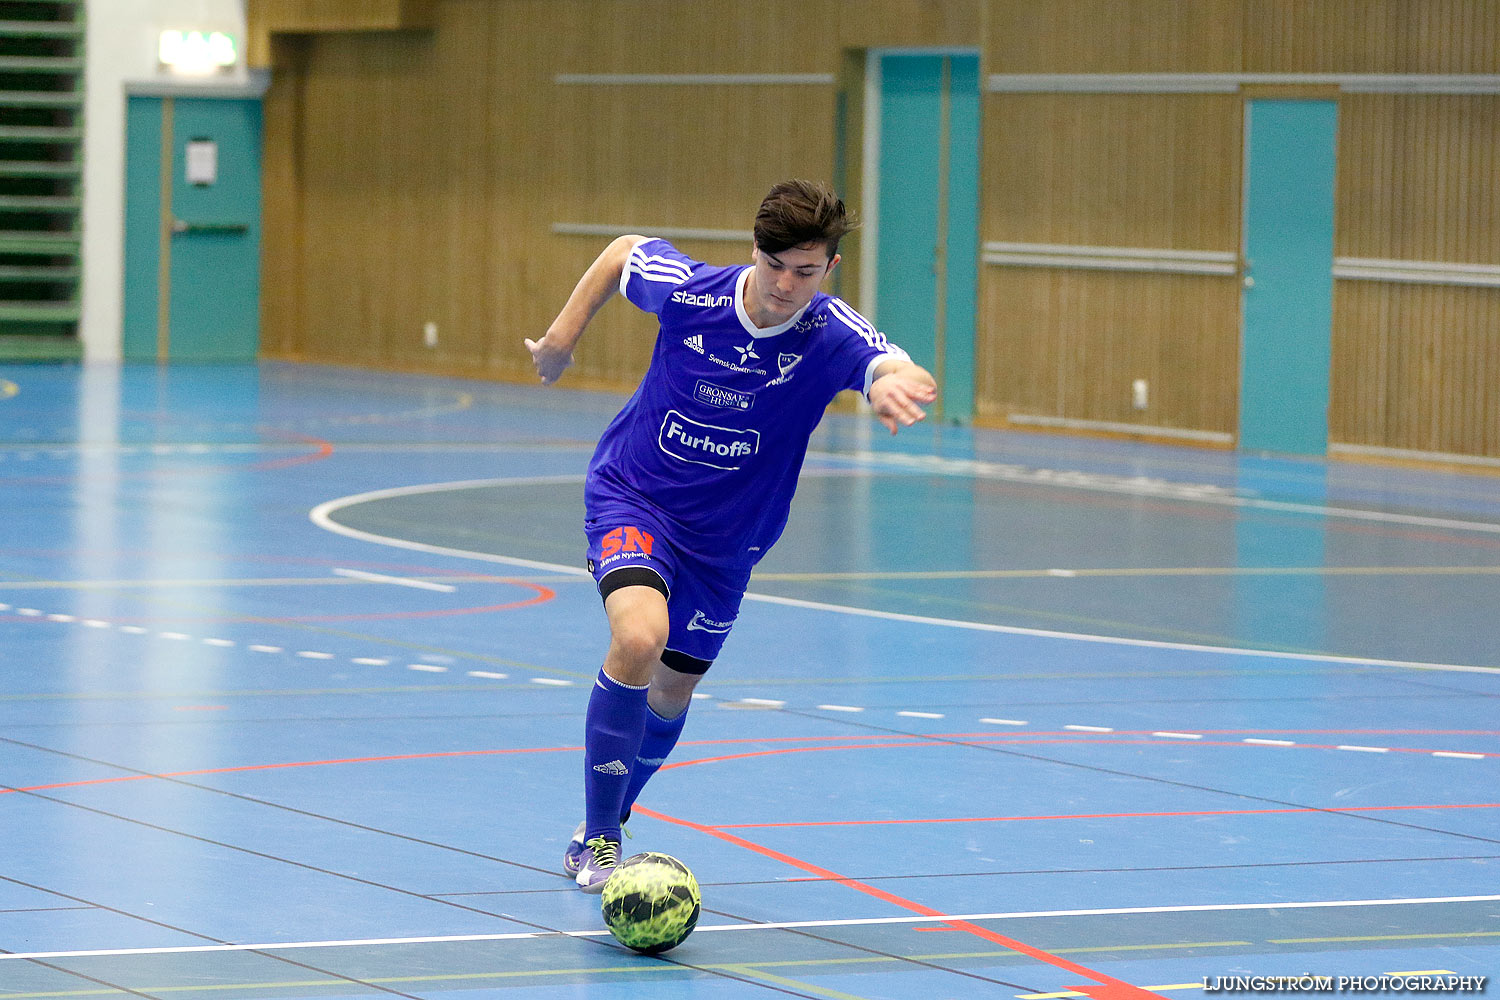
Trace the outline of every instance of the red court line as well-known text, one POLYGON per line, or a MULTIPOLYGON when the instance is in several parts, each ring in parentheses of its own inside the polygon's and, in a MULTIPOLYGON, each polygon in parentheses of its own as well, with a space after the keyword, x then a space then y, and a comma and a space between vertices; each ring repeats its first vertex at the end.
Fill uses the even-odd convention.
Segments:
POLYGON ((269 434, 280 433, 296 441, 317 446, 317 450, 313 453, 253 464, 249 468, 257 471, 279 469, 325 459, 334 453, 334 446, 326 440, 294 432, 266 432, 269 434))
MULTIPOLYGON (((874 744, 866 743, 832 747, 826 746, 779 748, 677 762, 665 765, 662 770, 702 764, 739 760, 757 757, 816 751, 900 748, 956 748, 996 745, 1037 745, 1052 744, 1089 745, 1170 746, 1175 748, 1213 746, 1259 751, 1324 750, 1339 751, 1339 746, 1300 743, 1289 746, 1259 746, 1236 741, 1123 739, 1086 733, 1060 734, 1039 738, 1029 736, 997 737, 982 739, 929 738, 911 742, 874 744)), ((1390 747, 1385 749, 1392 753, 1430 755, 1441 751, 1427 749, 1390 747)), ((1484 757, 1500 757, 1500 754, 1480 753, 1484 757)))
MULTIPOLYGON (((1153 993, 970 922, 952 919, 938 910, 727 832, 727 828, 710 826, 666 815, 636 804, 637 813, 699 832, 807 872, 820 880, 831 881, 908 911, 940 921, 947 928, 963 931, 1042 962, 1091 980, 1096 986, 1069 987, 1098 1000, 1160 1000, 1153 993)), ((265 764, 127 776, 0 790, 0 794, 37 791, 135 781, 334 765, 553 752, 582 752, 581 746, 567 746, 422 753, 265 764)), ((680 762, 667 767, 678 767, 774 754, 820 750, 867 749, 941 745, 929 739, 914 743, 885 743, 786 748, 680 762)), ((1496 808, 1500 803, 1467 805, 1362 807, 1343 811, 1371 811, 1382 809, 1463 808, 1496 808)), ((687 743, 693 745, 764 741, 744 739, 687 743)), ((1317 812, 1334 810, 1288 809, 1253 812, 1317 812)), ((1158 813, 1162 816, 1208 815, 1208 813, 1158 813)), ((1047 819, 1087 817, 1012 817, 1007 819, 1047 819)), ((830 825, 837 824, 758 824, 763 826, 830 825)), ((974 820, 929 820, 904 822, 961 822, 974 820)), ((901 821, 857 821, 851 825, 901 821)), ((782 739, 832 739, 827 737, 791 738, 782 739)))
POLYGON ((1235 816, 1312 813, 1344 813, 1421 810, 1500 808, 1500 803, 1451 803, 1318 808, 1306 807, 1266 809, 1142 812, 975 817, 907 819, 807 821, 791 822, 717 824, 712 827, 719 830, 742 829, 865 826, 1044 821, 1061 820, 1235 816))
POLYGON ((165 779, 233 773, 277 770, 347 764, 376 763, 415 760, 575 751, 582 752, 583 746, 551 747, 436 752, 265 764, 121 776, 33 786, 0 789, 0 795, 13 793, 30 792, 148 780, 165 779))
POLYGON ((1156 995, 1125 982, 968 921, 951 919, 941 911, 784 853, 721 830, 647 809, 637 804, 633 809, 642 815, 691 829, 865 894, 908 911, 939 920, 947 927, 963 931, 1045 963, 1091 980, 1107 989, 1087 992, 1099 1000, 1138 998, 1158 999, 1156 995))

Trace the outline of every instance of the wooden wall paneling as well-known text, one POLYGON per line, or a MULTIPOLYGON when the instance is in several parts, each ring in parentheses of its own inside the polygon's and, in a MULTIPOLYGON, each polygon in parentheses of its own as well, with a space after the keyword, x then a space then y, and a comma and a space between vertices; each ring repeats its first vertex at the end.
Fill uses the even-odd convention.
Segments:
POLYGON ((1330 437, 1339 443, 1439 453, 1500 457, 1500 385, 1495 376, 1500 367, 1500 289, 1355 281, 1337 282, 1334 349, 1336 359, 1330 417, 1330 437))
POLYGON ((1467 74, 1500 72, 1500 8, 1491 0, 1330 0, 1310 4, 1303 0, 1244 0, 1245 71, 1266 73, 1467 74))
MULTIPOLYGON (((563 146, 576 155, 561 204, 564 214, 550 220, 628 226, 650 235, 652 226, 749 230, 761 198, 773 183, 788 176, 828 177, 833 160, 831 127, 835 98, 831 87, 711 85, 680 86, 561 85, 558 97, 575 110, 564 126, 563 146)), ((649 357, 650 336, 641 337, 641 324, 601 314, 578 357, 579 374, 622 384, 634 383, 649 357)), ((750 244, 680 241, 679 249, 712 263, 749 262, 750 244)), ((583 247, 567 287, 607 242, 607 237, 551 236, 552 240, 572 248, 583 247)), ((560 308, 567 292, 551 308, 560 308)))
POLYGON ((289 70, 273 76, 263 103, 264 138, 262 168, 261 355, 278 358, 295 358, 303 356, 305 320, 303 311, 305 223, 302 210, 303 192, 302 160, 303 78, 300 71, 301 40, 283 37, 276 42, 284 51, 277 60, 289 70))
POLYGON ((1500 172, 1500 95, 1395 95, 1347 95, 1340 105, 1339 256, 1477 263, 1500 263, 1500 172))
MULTIPOLYGON (((1495 455, 1497 386, 1500 382, 1500 310, 1500 290, 1446 285, 1411 285, 1345 280, 1337 283, 1330 434, 1339 443, 1450 453, 1495 455)), ((1500 167, 1500 99, 1494 96, 1348 95, 1341 104, 1337 255, 1347 257, 1500 265, 1500 200, 1494 180, 1500 167)))
MULTIPOLYGON (((978 411, 989 420, 1009 412, 1227 433, 1234 425, 1238 378, 1239 295, 1234 278, 1057 269, 1053 272, 987 265, 981 275, 978 411), (1144 413, 1130 408, 1130 382, 1135 378, 1148 378, 1152 403, 1144 413)), ((1239 242, 1241 107, 1230 95, 1003 95, 988 97, 986 114, 984 239, 989 241, 1236 252, 1239 242)))
POLYGON ((247 19, 253 29, 273 32, 323 32, 424 29, 432 26, 438 0, 249 0, 247 19))
POLYGON ((847 6, 862 12, 896 0, 848 6, 829 0, 722 0, 716 3, 676 4, 666 7, 587 0, 561 0, 554 4, 512 2, 505 3, 519 37, 558 36, 564 57, 552 71, 570 73, 782 73, 835 72, 831 56, 838 49, 840 12, 847 6), (795 44, 788 44, 788 32, 795 34, 795 44))
POLYGON ((984 36, 981 31, 985 10, 992 0, 947 0, 938 4, 927 0, 881 0, 877 3, 840 4, 835 7, 838 26, 838 47, 853 49, 905 47, 980 48, 984 36))
POLYGON ((1062 3, 1038 3, 1033 0, 985 0, 987 72, 998 73, 1220 73, 1240 71, 1241 0, 1079 0, 1062 3))
POLYGON ((1241 113, 1238 98, 1231 95, 1102 95, 993 94, 986 97, 984 162, 986 181, 985 240, 1207 250, 1236 250, 1239 240, 1241 113))

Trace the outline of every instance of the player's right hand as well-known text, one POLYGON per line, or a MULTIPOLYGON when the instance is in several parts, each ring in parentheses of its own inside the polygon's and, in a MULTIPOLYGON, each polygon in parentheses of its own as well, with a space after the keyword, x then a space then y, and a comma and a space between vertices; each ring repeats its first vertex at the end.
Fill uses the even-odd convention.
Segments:
POLYGON ((527 338, 523 342, 531 354, 533 362, 542 384, 549 385, 557 381, 563 373, 573 362, 572 352, 559 350, 548 343, 548 339, 544 337, 539 342, 527 338))

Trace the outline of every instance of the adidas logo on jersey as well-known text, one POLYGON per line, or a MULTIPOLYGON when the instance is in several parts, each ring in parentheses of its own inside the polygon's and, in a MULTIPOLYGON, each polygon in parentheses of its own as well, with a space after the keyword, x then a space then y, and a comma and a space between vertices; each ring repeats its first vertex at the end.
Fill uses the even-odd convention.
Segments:
POLYGON ((687 337, 683 342, 685 346, 700 354, 704 354, 703 336, 700 334, 687 337))
POLYGON ((616 759, 604 764, 594 765, 593 770, 607 775, 616 776, 623 776, 629 773, 628 769, 620 760, 616 759))

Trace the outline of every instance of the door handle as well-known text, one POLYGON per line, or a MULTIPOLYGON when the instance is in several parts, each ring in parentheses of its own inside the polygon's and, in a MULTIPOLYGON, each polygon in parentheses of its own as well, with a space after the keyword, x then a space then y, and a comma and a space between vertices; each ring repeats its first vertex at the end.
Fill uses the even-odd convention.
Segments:
POLYGON ((220 222, 190 222, 180 219, 173 219, 171 226, 172 234, 190 234, 194 233, 213 234, 243 234, 249 232, 249 225, 244 223, 220 222))

